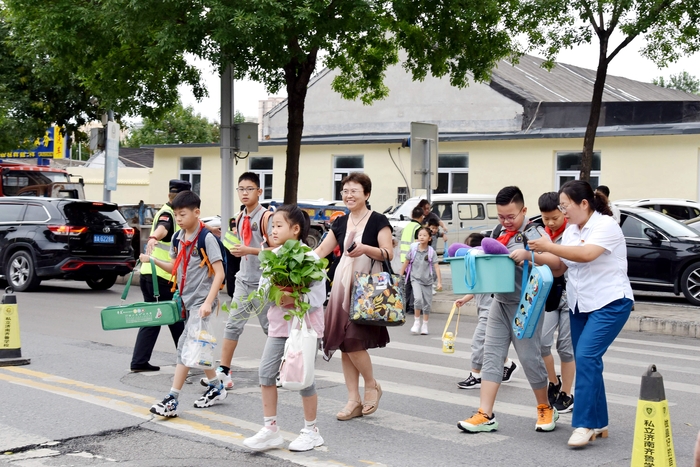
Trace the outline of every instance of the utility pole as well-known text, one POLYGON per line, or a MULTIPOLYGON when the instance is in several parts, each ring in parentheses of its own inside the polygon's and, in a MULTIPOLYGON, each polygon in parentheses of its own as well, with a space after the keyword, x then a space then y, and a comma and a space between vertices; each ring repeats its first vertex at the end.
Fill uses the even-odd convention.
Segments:
POLYGON ((229 220, 234 216, 234 176, 233 172, 235 155, 237 148, 234 148, 235 142, 234 129, 234 96, 233 65, 229 64, 221 75, 221 125, 220 129, 221 163, 221 185, 222 189, 221 198, 221 211, 220 213, 223 224, 227 230, 229 226, 229 220))
POLYGON ((111 191, 117 191, 117 178, 119 150, 119 144, 120 128, 118 123, 114 122, 114 113, 110 109, 107 114, 103 115, 103 125, 105 125, 105 152, 104 175, 104 183, 103 200, 107 202, 111 202, 111 191))

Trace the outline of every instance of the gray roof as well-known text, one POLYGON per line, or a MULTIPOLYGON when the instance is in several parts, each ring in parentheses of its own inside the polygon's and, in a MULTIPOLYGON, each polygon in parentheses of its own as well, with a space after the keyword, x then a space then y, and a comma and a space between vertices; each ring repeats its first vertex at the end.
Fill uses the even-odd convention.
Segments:
MULTIPOLYGON (((472 132, 450 133, 439 133, 439 142, 477 141, 567 138, 583 138, 586 128, 581 126, 571 128, 541 128, 524 131, 481 133, 472 132)), ((597 137, 646 136, 673 135, 693 135, 700 134, 700 122, 693 122, 689 123, 634 125, 619 125, 603 127, 599 127, 596 133, 597 137)), ((411 135, 407 132, 403 133, 344 134, 302 136, 302 145, 372 144, 393 144, 400 143, 411 135)), ((259 142, 260 146, 278 146, 287 144, 286 138, 279 138, 259 142)))
MULTIPOLYGON (((596 71, 562 63, 557 63, 551 72, 541 67, 543 59, 525 54, 516 65, 503 61, 492 71, 491 87, 521 103, 528 102, 591 102, 596 71)), ((700 101, 700 95, 687 93, 621 77, 608 75, 603 98, 603 102, 624 101, 632 102, 639 101, 700 101)))
POLYGON ((123 162, 126 167, 148 168, 152 168, 154 164, 154 149, 150 147, 133 148, 119 147, 119 159, 123 162))

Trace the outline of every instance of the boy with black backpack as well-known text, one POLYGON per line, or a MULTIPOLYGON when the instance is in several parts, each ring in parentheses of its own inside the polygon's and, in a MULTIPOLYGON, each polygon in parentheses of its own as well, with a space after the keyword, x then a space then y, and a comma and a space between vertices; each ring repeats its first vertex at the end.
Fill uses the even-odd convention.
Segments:
MULTIPOLYGON (((178 288, 187 319, 184 331, 180 337, 177 348, 177 364, 172 387, 168 395, 160 402, 151 407, 150 412, 165 417, 178 417, 178 401, 180 393, 190 369, 182 363, 182 349, 195 319, 209 320, 213 310, 218 309, 218 294, 225 277, 222 252, 219 241, 204 225, 199 219, 201 198, 191 191, 182 191, 171 201, 177 224, 181 229, 174 237, 169 254, 171 261, 153 258, 157 266, 172 274, 178 288), (199 239, 204 238, 203 244, 199 239)), ((197 408, 207 408, 226 398, 227 392, 214 370, 204 370, 208 380, 207 390, 193 405, 197 408)), ((141 253, 140 261, 147 264, 152 257, 141 253)))

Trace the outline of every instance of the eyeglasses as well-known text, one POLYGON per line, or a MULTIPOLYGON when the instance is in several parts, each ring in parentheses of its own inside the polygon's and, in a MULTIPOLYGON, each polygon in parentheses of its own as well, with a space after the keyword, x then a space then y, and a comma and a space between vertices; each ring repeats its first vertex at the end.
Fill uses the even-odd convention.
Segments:
POLYGON ((238 187, 237 186, 236 191, 243 193, 241 192, 246 192, 251 193, 259 189, 256 187, 238 187))
POLYGON ((514 215, 505 216, 498 215, 498 219, 502 222, 507 222, 512 223, 522 214, 523 210, 524 209, 521 209, 518 214, 514 215))
POLYGON ((557 206, 559 210, 560 211, 564 214, 566 214, 567 210, 569 206, 567 204, 566 206, 561 204, 557 206))
POLYGON ((352 194, 353 196, 358 194, 363 193, 363 190, 355 189, 349 190, 345 189, 340 192, 342 196, 346 196, 352 194))

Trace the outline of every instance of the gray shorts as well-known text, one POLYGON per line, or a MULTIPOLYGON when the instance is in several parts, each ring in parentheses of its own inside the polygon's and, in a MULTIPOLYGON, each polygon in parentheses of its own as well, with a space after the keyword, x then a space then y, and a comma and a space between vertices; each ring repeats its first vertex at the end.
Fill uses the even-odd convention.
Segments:
POLYGON ((481 373, 481 379, 501 384, 503 375, 503 363, 507 355, 509 346, 512 342, 524 372, 533 390, 547 388, 548 376, 541 352, 541 340, 543 320, 540 319, 532 338, 517 339, 512 330, 512 322, 517 309, 517 303, 507 304, 494 300, 490 309, 487 322, 484 350, 483 365, 481 373))
POLYGON ((431 310, 432 300, 433 297, 432 292, 432 285, 426 285, 412 280, 411 284, 414 302, 413 301, 414 310, 421 310, 424 315, 429 315, 431 310))
MULTIPOLYGON (((287 338, 283 337, 268 337, 266 341, 260 363, 259 372, 259 381, 261 386, 275 386, 281 363, 284 353, 284 349, 287 338)), ((308 397, 316 394, 315 380, 311 386, 299 391, 302 397, 308 397)), ((316 348, 318 354, 318 345, 316 348)))
POLYGON ((247 299, 250 294, 258 289, 258 284, 252 284, 246 283, 236 278, 235 290, 232 302, 237 304, 237 309, 230 311, 224 332, 224 339, 237 341, 242 333, 247 320, 252 317, 252 313, 258 313, 257 317, 264 332, 267 336, 268 328, 268 324, 267 311, 270 306, 269 302, 260 309, 260 301, 254 300, 249 302, 247 299))
POLYGON ((566 363, 574 361, 573 347, 571 336, 569 310, 566 300, 566 295, 564 292, 559 307, 555 310, 548 312, 544 312, 541 342, 541 353, 543 357, 552 355, 551 349, 554 343, 554 333, 558 327, 557 346, 557 352, 561 361, 566 363))

